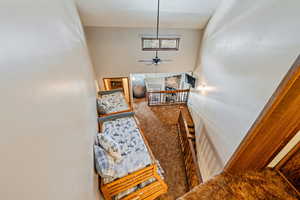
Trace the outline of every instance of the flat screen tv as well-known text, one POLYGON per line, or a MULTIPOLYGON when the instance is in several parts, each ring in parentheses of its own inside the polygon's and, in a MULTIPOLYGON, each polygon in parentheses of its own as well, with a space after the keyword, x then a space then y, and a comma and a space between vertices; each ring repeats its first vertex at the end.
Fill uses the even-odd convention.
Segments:
POLYGON ((192 76, 188 74, 186 74, 186 82, 191 85, 192 88, 195 88, 196 78, 195 78, 192 76))

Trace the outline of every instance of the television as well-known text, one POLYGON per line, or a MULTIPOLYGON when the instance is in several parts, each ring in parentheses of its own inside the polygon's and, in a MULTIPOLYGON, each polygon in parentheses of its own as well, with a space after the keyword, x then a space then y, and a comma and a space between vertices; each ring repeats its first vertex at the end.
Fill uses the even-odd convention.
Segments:
POLYGON ((195 78, 192 76, 188 74, 186 74, 186 81, 189 85, 190 84, 191 87, 194 88, 195 88, 196 78, 195 78))

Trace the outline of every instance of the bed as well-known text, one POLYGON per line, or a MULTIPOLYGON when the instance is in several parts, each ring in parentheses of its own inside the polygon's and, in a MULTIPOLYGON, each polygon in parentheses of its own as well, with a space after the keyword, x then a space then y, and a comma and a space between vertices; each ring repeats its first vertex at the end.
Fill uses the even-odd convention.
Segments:
POLYGON ((114 141, 119 144, 122 158, 121 162, 115 164, 115 174, 109 178, 104 178, 99 176, 100 188, 105 199, 112 199, 116 200, 120 199, 124 200, 135 199, 145 199, 149 200, 154 199, 167 192, 167 186, 163 179, 163 171, 158 162, 154 157, 144 136, 139 126, 139 124, 133 112, 123 113, 100 118, 99 119, 100 134, 109 134, 114 141))
POLYGON ((98 92, 97 105, 98 116, 101 117, 112 115, 125 112, 129 112, 132 111, 131 105, 127 102, 123 92, 123 89, 114 89, 116 90, 100 91, 98 92))

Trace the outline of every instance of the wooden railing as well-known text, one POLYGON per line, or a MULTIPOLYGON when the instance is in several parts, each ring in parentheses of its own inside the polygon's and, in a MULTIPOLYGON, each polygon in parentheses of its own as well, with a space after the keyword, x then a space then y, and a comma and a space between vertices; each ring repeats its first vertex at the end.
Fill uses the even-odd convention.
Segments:
POLYGON ((164 105, 181 104, 185 104, 187 103, 190 90, 188 89, 184 89, 186 90, 179 90, 161 91, 151 91, 147 92, 147 96, 148 104, 149 106, 160 105, 164 105))
POLYGON ((186 172, 188 185, 190 190, 196 186, 202 183, 202 177, 198 165, 196 153, 195 134, 194 125, 192 124, 188 125, 181 111, 179 116, 178 123, 178 128, 179 140, 184 159, 185 169, 186 172))

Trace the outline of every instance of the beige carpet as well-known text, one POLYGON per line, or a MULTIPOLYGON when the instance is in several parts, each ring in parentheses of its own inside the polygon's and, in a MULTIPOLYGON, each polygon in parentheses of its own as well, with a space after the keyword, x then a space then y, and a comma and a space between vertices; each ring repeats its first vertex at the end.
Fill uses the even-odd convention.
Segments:
POLYGON ((160 106, 148 107, 147 102, 143 99, 135 99, 133 104, 135 113, 137 117, 140 122, 141 127, 144 132, 146 138, 155 156, 160 162, 161 165, 165 171, 165 180, 169 188, 169 190, 167 194, 160 197, 159 199, 165 200, 166 199, 175 199, 181 196, 187 192, 187 187, 186 176, 184 167, 183 158, 181 153, 178 139, 178 135, 176 123, 178 119, 180 108, 179 106, 160 106))

